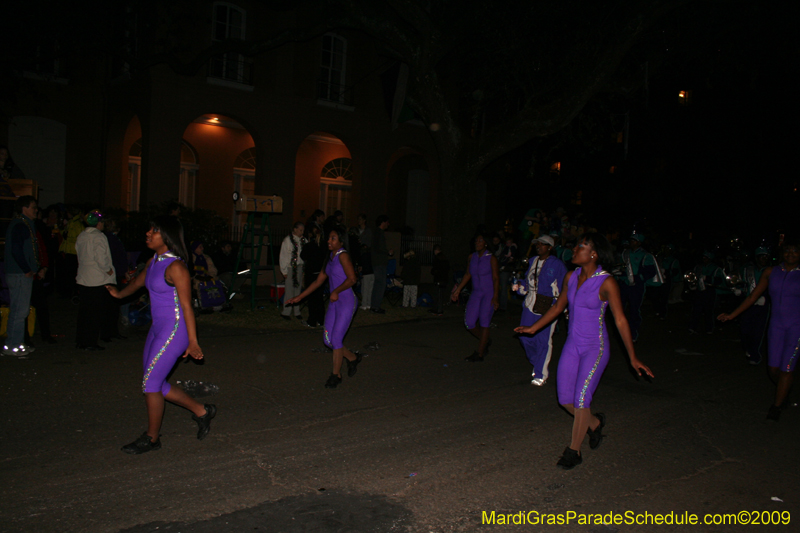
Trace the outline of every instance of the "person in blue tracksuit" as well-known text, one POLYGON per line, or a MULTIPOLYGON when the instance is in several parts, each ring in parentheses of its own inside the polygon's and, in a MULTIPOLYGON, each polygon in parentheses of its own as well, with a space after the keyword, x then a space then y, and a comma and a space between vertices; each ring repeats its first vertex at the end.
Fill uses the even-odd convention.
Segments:
MULTIPOLYGON (((554 304, 559 295, 567 269, 561 260, 551 255, 554 243, 551 236, 543 236, 533 241, 537 255, 531 258, 528 263, 530 265, 525 277, 512 286, 512 290, 525 296, 520 326, 527 327, 538 321, 547 309, 554 304), (535 304, 539 299, 539 305, 535 304)), ((532 336, 524 335, 519 337, 529 361, 533 366, 532 385, 543 386, 549 375, 548 368, 552 353, 552 338, 558 321, 553 322, 532 336)))
POLYGON ((630 238, 630 247, 622 252, 622 258, 625 268, 620 286, 623 307, 627 307, 627 316, 631 331, 631 336, 635 343, 638 339, 642 322, 641 307, 644 299, 647 282, 656 278, 663 282, 655 257, 643 248, 644 235, 640 233, 633 233, 630 238))

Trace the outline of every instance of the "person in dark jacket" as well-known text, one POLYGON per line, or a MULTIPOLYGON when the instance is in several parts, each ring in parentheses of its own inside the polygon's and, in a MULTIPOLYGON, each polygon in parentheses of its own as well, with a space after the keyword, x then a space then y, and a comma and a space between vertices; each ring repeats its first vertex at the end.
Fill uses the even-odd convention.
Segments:
MULTIPOLYGON (((301 256, 305 267, 304 276, 305 286, 310 286, 318 277, 325 259, 327 252, 327 246, 322 237, 321 228, 315 224, 306 225, 306 238, 308 242, 302 247, 301 256)), ((323 298, 323 287, 320 287, 308 296, 308 318, 305 324, 309 327, 323 326, 325 312, 323 298)))
POLYGON ((417 300, 418 286, 420 282, 421 274, 421 263, 414 250, 410 250, 404 254, 405 263, 402 269, 403 291, 403 307, 416 307, 417 300))
POLYGON ((441 245, 437 244, 433 248, 434 257, 431 272, 436 289, 436 300, 435 307, 430 312, 437 315, 442 315, 445 297, 445 293, 446 287, 449 281, 450 265, 448 261, 442 252, 441 245))
POLYGON ((375 278, 371 303, 371 311, 377 313, 384 314, 385 310, 381 308, 382 302, 386 288, 387 272, 387 268, 389 257, 393 253, 388 248, 386 241, 385 232, 388 228, 389 224, 389 219, 387 215, 379 215, 376 220, 376 226, 371 238, 371 253, 372 267, 375 278))

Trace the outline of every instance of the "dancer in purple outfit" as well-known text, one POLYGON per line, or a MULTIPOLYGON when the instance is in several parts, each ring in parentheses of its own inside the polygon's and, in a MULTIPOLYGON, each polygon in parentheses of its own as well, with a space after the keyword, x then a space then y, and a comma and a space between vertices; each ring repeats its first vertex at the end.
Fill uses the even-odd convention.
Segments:
POLYGON ((330 254, 317 279, 299 295, 288 300, 285 305, 291 305, 297 303, 320 287, 326 280, 330 279, 330 302, 324 320, 324 344, 333 350, 333 370, 325 385, 326 388, 335 388, 342 382, 341 367, 344 359, 347 359, 348 377, 356 375, 358 365, 362 359, 362 355, 357 352, 353 353, 343 346, 343 340, 349 328, 358 303, 351 287, 355 285, 357 280, 350 256, 344 248, 345 234, 338 229, 334 229, 329 233, 328 246, 330 254))
POLYGON ((609 358, 609 341, 605 320, 605 309, 610 306, 617 327, 630 358, 630 364, 640 376, 643 372, 654 378, 650 369, 636 358, 629 326, 622 309, 619 288, 613 277, 602 269, 602 264, 613 264, 613 251, 607 240, 601 234, 591 233, 580 238, 574 250, 572 261, 578 268, 566 275, 561 293, 556 304, 531 326, 514 328, 517 333, 534 334, 545 327, 560 315, 568 304, 570 317, 568 336, 559 361, 557 372, 557 386, 559 403, 574 417, 571 444, 566 449, 556 465, 568 470, 582 463, 580 448, 586 433, 590 435, 590 448, 595 449, 601 444, 605 417, 602 413, 592 415, 590 408, 592 398, 609 358))
POLYGON ((166 380, 179 358, 188 356, 200 360, 205 357, 197 341, 195 320, 191 304, 191 279, 185 262, 188 255, 185 249, 182 226, 174 216, 159 216, 153 221, 146 240, 147 246, 157 254, 147 262, 146 269, 121 291, 110 285, 106 286, 111 295, 121 299, 132 294, 144 286, 149 290, 153 322, 147 338, 144 353, 144 374, 142 384, 148 415, 148 430, 134 442, 123 447, 122 451, 129 454, 140 454, 161 448, 160 431, 164 412, 165 400, 190 410, 199 427, 197 437, 200 441, 209 433, 211 419, 215 418, 216 408, 213 404, 202 405, 190 397, 180 387, 172 387, 166 380))
POLYGON ((718 321, 728 321, 734 319, 751 306, 768 290, 771 301, 771 315, 768 330, 768 365, 770 376, 778 384, 774 404, 770 406, 767 416, 770 420, 778 420, 792 386, 795 368, 800 351, 800 245, 796 242, 786 242, 783 246, 783 261, 780 265, 765 268, 756 287, 737 309, 729 314, 723 313, 718 316, 718 321))
POLYGON ((450 299, 456 303, 461 292, 468 282, 472 279, 472 292, 466 306, 465 317, 465 324, 470 333, 478 339, 479 343, 478 350, 464 359, 469 362, 482 362, 491 342, 489 338, 491 320, 495 310, 499 308, 499 268, 497 259, 487 248, 487 240, 485 236, 479 234, 475 239, 475 252, 468 257, 467 271, 463 277, 461 282, 453 291, 450 299))

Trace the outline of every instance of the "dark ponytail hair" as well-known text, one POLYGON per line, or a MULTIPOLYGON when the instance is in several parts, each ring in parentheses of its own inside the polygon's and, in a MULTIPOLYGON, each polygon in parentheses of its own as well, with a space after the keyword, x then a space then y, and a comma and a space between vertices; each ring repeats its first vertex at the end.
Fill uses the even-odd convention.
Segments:
POLYGON ((580 236, 577 241, 578 243, 585 242, 591 245, 593 250, 597 253, 598 257, 597 264, 602 266, 607 269, 613 268, 614 262, 614 250, 607 238, 599 233, 590 232, 592 233, 586 233, 580 236))
POLYGON ((155 217, 150 223, 151 228, 155 231, 160 233, 164 242, 167 246, 168 250, 176 255, 188 265, 189 263, 189 255, 185 246, 183 228, 177 217, 168 215, 161 215, 155 217))

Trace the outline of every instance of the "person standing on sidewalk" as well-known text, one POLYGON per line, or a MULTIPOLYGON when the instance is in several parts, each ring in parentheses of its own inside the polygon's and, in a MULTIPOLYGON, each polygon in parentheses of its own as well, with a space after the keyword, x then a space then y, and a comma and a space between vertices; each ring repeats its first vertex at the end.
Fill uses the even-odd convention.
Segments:
POLYGON ((103 215, 97 211, 91 211, 86 216, 86 229, 77 237, 76 246, 78 269, 76 280, 79 290, 80 301, 77 318, 76 345, 78 349, 89 351, 98 351, 106 349, 98 344, 98 337, 107 342, 119 335, 117 325, 118 306, 110 296, 104 286, 116 283, 116 276, 107 237, 103 234, 104 226, 103 215))
POLYGON ((185 246, 182 226, 175 216, 158 216, 151 222, 151 226, 146 235, 146 246, 156 253, 147 263, 145 270, 121 291, 110 285, 106 287, 111 296, 122 299, 145 286, 149 290, 153 322, 146 341, 144 352, 144 373, 142 383, 148 414, 148 429, 135 441, 122 447, 122 451, 129 454, 139 454, 161 449, 160 430, 164 413, 165 400, 185 408, 193 413, 192 418, 198 425, 197 440, 205 439, 210 429, 210 424, 217 412, 214 404, 202 405, 190 397, 179 387, 173 387, 166 381, 179 358, 190 356, 198 361, 205 358, 197 340, 195 319, 191 303, 191 278, 186 263, 188 256, 185 246))
POLYGON ((387 215, 379 215, 376 220, 376 227, 372 234, 370 247, 372 267, 374 275, 374 283, 372 296, 370 306, 372 312, 384 314, 385 310, 381 308, 387 282, 387 269, 389 257, 393 253, 388 248, 386 241, 385 232, 388 228, 389 224, 389 219, 387 215))
POLYGON ((14 208, 17 215, 10 223, 6 233, 6 244, 4 254, 6 277, 10 295, 10 301, 6 341, 3 347, 3 354, 23 358, 34 351, 33 347, 24 344, 24 330, 29 312, 31 295, 34 278, 39 272, 39 245, 34 224, 38 207, 36 199, 31 195, 20 196, 16 201, 14 208))
POLYGON ((445 288, 449 281, 450 266, 449 262, 443 254, 441 245, 437 244, 433 246, 433 264, 431 269, 431 273, 436 289, 436 297, 435 308, 429 311, 438 316, 443 315, 444 302, 445 296, 445 288))
POLYGON ((582 463, 581 446, 585 436, 589 433, 591 449, 596 449, 602 442, 605 417, 602 413, 592 414, 590 408, 592 398, 609 360, 609 340, 605 319, 605 310, 610 307, 619 333, 630 358, 630 363, 636 373, 654 377, 652 371, 636 357, 630 329, 623 308, 618 284, 609 273, 603 270, 602 264, 613 264, 613 249, 604 236, 596 233, 590 233, 580 238, 571 261, 579 268, 567 274, 558 301, 541 318, 530 326, 518 326, 514 331, 521 334, 534 334, 543 329, 560 315, 569 304, 570 321, 567 339, 562 351, 557 370, 557 386, 558 400, 562 407, 574 417, 571 442, 557 463, 558 467, 568 470, 582 463))
MULTIPOLYGON (((279 264, 281 273, 284 278, 284 303, 302 292, 304 277, 303 279, 304 262, 301 255, 305 241, 303 237, 305 226, 302 222, 296 222, 293 226, 290 234, 285 237, 282 243, 279 255, 279 264)), ((303 319, 299 307, 284 304, 281 314, 285 320, 289 320, 292 313, 299 320, 303 319)))

